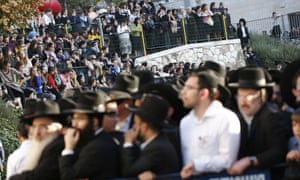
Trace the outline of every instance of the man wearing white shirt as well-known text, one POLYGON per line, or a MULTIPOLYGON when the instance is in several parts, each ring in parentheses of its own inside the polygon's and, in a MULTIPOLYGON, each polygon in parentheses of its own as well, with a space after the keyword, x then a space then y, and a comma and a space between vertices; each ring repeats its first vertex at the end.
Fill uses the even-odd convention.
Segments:
POLYGON ((2 171, 3 171, 3 165, 5 157, 3 145, 0 139, 0 176, 2 171))
POLYGON ((191 74, 187 80, 181 92, 182 99, 184 107, 193 109, 181 120, 180 127, 180 133, 183 163, 184 166, 180 172, 181 178, 185 179, 195 174, 211 172, 219 172, 230 167, 232 163, 236 160, 239 146, 240 136, 240 125, 237 115, 224 107, 219 101, 215 100, 217 91, 218 83, 215 76, 211 73, 207 71, 191 74))
POLYGON ((7 171, 6 178, 8 179, 13 175, 21 173, 23 168, 24 160, 28 153, 30 148, 31 148, 31 140, 29 140, 28 136, 29 126, 24 123, 20 122, 18 125, 17 130, 17 135, 21 143, 20 147, 13 152, 13 153, 9 155, 7 163, 7 171))

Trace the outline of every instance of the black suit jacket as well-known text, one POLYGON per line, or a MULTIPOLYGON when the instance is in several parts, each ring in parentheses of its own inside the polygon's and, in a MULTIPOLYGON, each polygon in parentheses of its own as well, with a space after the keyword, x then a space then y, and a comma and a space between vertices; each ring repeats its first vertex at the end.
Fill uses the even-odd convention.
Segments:
POLYGON ((63 136, 59 136, 50 143, 50 144, 46 146, 41 155, 39 162, 37 166, 34 170, 30 171, 27 171, 17 175, 11 177, 10 180, 59 180, 60 178, 58 159, 60 157, 61 153, 64 148, 64 140, 63 136))
POLYGON ((123 148, 121 152, 122 166, 123 175, 127 177, 135 177, 139 174, 147 170, 149 170, 157 174, 163 174, 177 172, 179 171, 179 163, 177 155, 175 150, 173 146, 164 134, 160 134, 152 140, 145 148, 142 152, 139 147, 136 146, 123 148))
POLYGON ((119 147, 115 143, 110 135, 104 131, 102 131, 97 135, 96 135, 94 139, 84 146, 79 153, 78 158, 74 155, 69 155, 63 156, 59 159, 59 163, 61 175, 61 179, 66 180, 71 180, 81 178, 88 178, 89 180, 110 179, 120 177, 120 171, 119 166, 120 162, 119 153, 119 147))
POLYGON ((239 39, 245 38, 249 39, 250 37, 248 31, 248 29, 245 25, 245 29, 246 37, 241 36, 244 34, 242 34, 242 30, 240 26, 237 28, 237 34, 238 38, 241 38, 239 39))
POLYGON ((254 117, 252 121, 251 128, 249 135, 248 134, 248 126, 244 120, 240 117, 241 127, 241 141, 239 155, 239 159, 247 156, 256 156, 258 160, 260 167, 270 167, 277 163, 284 162, 287 149, 287 132, 282 119, 280 113, 270 108, 265 104, 260 110, 254 117))

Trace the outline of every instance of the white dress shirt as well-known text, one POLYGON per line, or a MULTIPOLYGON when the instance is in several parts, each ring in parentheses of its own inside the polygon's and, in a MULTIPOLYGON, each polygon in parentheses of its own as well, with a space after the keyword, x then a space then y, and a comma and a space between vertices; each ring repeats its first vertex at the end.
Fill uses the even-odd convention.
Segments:
POLYGON ((12 154, 9 155, 7 163, 7 173, 6 178, 8 179, 12 176, 16 174, 22 173, 21 172, 23 168, 24 160, 29 151, 31 147, 31 142, 30 140, 26 140, 22 142, 19 148, 15 150, 12 154))
POLYGON ((129 113, 131 114, 123 121, 121 121, 117 122, 115 129, 117 131, 124 132, 124 133, 128 131, 130 128, 132 117, 133 113, 129 113))
POLYGON ((242 37, 246 38, 247 36, 246 31, 244 26, 242 26, 241 29, 242 33, 242 37))
POLYGON ((240 138, 240 123, 235 113, 223 107, 223 105, 218 101, 213 101, 209 106, 204 114, 202 119, 198 119, 195 114, 195 111, 193 110, 183 118, 180 124, 180 133, 183 163, 185 165, 192 160, 197 174, 207 172, 219 172, 230 167, 232 163, 236 160, 239 148, 240 138))

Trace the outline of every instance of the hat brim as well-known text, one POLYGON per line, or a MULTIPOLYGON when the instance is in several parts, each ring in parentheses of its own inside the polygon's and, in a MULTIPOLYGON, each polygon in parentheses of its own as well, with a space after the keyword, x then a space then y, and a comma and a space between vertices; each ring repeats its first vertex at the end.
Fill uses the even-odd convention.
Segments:
MULTIPOLYGON (((58 118, 62 115, 60 114, 35 114, 37 115, 33 115, 29 117, 26 117, 20 120, 22 121, 19 121, 27 124, 30 124, 31 125, 33 120, 36 118, 41 117, 47 117, 58 118)), ((59 119, 56 120, 59 122, 59 119)))
POLYGON ((83 109, 69 109, 71 110, 67 110, 63 111, 63 114, 77 113, 90 114, 94 114, 99 113, 97 114, 106 113, 104 112, 100 112, 91 110, 83 109))
POLYGON ((267 83, 264 85, 247 84, 234 83, 229 83, 228 86, 232 88, 243 88, 247 89, 248 88, 250 89, 263 88, 273 87, 275 84, 276 83, 267 83))

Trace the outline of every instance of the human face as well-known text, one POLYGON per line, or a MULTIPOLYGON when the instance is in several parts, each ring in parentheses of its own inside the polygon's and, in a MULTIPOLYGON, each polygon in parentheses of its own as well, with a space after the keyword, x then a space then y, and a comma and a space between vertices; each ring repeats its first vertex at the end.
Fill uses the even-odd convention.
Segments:
POLYGON ((292 123, 292 127, 293 133, 297 140, 300 141, 300 122, 298 121, 294 121, 293 119, 292 123))
POLYGON ((184 107, 187 108, 192 108, 199 104, 199 98, 201 89, 200 89, 198 81, 198 77, 194 76, 190 76, 192 77, 189 77, 187 81, 186 81, 184 86, 182 90, 181 91, 181 95, 184 107))
POLYGON ((142 132, 145 132, 145 122, 142 121, 140 117, 141 116, 136 115, 135 114, 134 119, 133 129, 136 129, 138 132, 137 139, 142 141, 142 143, 145 139, 144 135, 143 135, 144 133, 142 132))
POLYGON ((116 102, 111 102, 106 104, 107 114, 104 115, 103 118, 102 128, 107 132, 111 132, 115 130, 115 127, 117 123, 119 118, 118 117, 118 107, 116 102))
POLYGON ((280 92, 280 88, 279 84, 275 84, 273 87, 273 92, 272 96, 271 101, 272 102, 276 104, 280 107, 281 107, 283 103, 282 102, 282 97, 280 92))
POLYGON ((73 114, 72 123, 72 127, 81 131, 85 129, 88 126, 89 122, 88 115, 87 115, 83 113, 75 113, 73 114))
POLYGON ((296 102, 300 102, 300 76, 299 76, 296 81, 296 87, 292 89, 292 92, 296 99, 296 102))
POLYGON ((250 116, 254 116, 259 110, 262 106, 262 98, 261 91, 253 89, 243 89, 239 88, 237 92, 237 96, 236 97, 239 110, 243 115, 250 116))
POLYGON ((48 126, 52 123, 52 119, 47 117, 38 117, 33 119, 32 125, 30 130, 31 130, 32 137, 34 140, 41 141, 45 139, 49 134, 48 130, 48 126))

